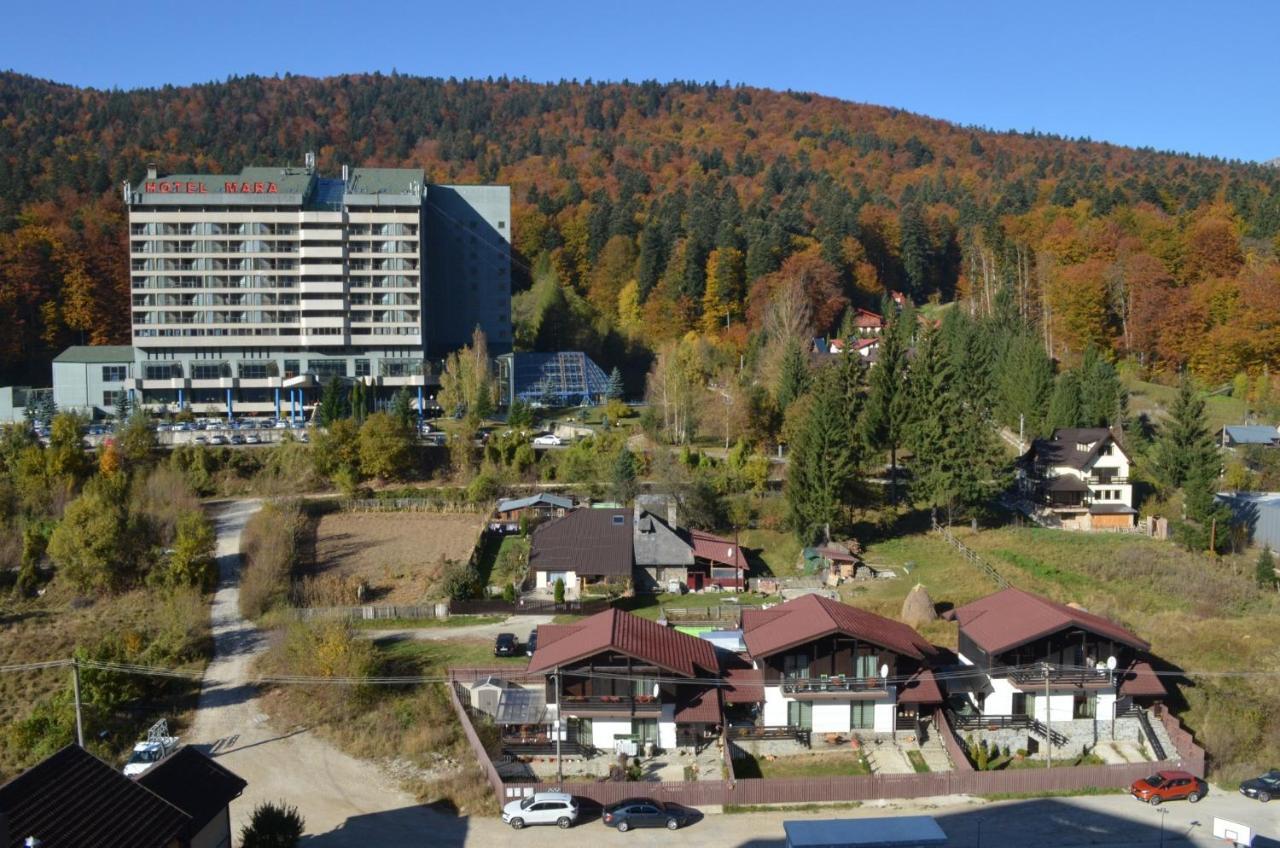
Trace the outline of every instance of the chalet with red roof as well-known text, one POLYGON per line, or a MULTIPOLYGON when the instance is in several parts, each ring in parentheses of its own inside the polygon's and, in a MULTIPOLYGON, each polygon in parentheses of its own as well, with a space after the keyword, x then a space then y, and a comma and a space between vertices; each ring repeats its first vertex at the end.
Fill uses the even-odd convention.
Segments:
POLYGON ((1165 697, 1165 688, 1151 667, 1148 642, 1107 618, 1010 587, 954 610, 954 619, 959 623, 958 660, 974 672, 953 704, 963 713, 973 712, 987 720, 1006 719, 1010 726, 1025 718, 1043 722, 1109 722, 1132 706, 1165 697))
POLYGON ((847 733, 858 731, 892 733, 900 726, 915 729, 920 715, 942 702, 942 694, 929 666, 936 649, 910 626, 818 595, 807 595, 768 609, 744 609, 742 615, 743 639, 756 668, 761 672, 764 698, 763 725, 798 728, 814 732, 847 733))
POLYGON ((853 326, 856 334, 860 336, 878 335, 884 330, 885 324, 882 316, 866 309, 858 308, 855 312, 853 318, 853 326))
POLYGON ((650 745, 660 750, 700 746, 713 739, 722 721, 720 690, 720 662, 711 643, 617 609, 610 609, 573 624, 540 626, 538 648, 527 669, 530 673, 546 676, 546 703, 554 724, 557 695, 566 739, 611 752, 619 738, 635 742, 641 751, 650 745))

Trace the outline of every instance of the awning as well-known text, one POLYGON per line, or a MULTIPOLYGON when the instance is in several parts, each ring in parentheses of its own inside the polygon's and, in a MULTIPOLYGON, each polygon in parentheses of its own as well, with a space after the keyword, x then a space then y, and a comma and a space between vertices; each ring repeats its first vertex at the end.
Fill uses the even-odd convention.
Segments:
POLYGON ((765 699, 762 672, 757 669, 746 667, 724 668, 721 675, 724 682, 722 689, 724 701, 730 704, 763 703, 765 699))
POLYGON ((1137 697, 1163 697, 1167 695, 1167 690, 1160 678, 1150 664, 1145 661, 1136 661, 1126 670, 1117 674, 1120 680, 1119 691, 1120 696, 1137 697))
POLYGON ((922 669, 908 679, 901 687, 898 698, 898 703, 915 703, 924 704, 941 703, 944 699, 932 671, 927 669, 922 669))
MULTIPOLYGON (((722 721, 718 693, 714 687, 694 694, 681 691, 679 700, 674 712, 674 719, 677 724, 718 724, 722 721)), ((690 686, 680 686, 680 690, 688 690, 690 686)))

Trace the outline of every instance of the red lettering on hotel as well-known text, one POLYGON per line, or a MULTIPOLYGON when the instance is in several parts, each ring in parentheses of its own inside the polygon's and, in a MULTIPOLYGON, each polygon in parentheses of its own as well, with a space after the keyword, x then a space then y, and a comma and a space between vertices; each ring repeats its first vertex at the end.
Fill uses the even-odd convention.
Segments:
MULTIPOLYGON (((175 181, 144 182, 143 190, 148 193, 209 193, 209 187, 205 183, 192 181, 179 182, 175 181)), ((278 185, 273 182, 246 182, 240 183, 229 181, 224 183, 224 193, 278 193, 278 185)))

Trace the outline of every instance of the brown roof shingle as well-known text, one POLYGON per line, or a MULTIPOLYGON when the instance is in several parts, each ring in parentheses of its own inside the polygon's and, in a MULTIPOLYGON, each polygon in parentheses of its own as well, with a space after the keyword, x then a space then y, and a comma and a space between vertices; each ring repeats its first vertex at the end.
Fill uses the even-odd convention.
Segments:
POLYGON ((538 649, 529 664, 529 672, 545 671, 583 659, 604 651, 617 651, 687 677, 714 674, 718 671, 718 663, 711 643, 617 609, 610 608, 573 625, 560 625, 552 633, 552 643, 544 643, 540 627, 538 649))
POLYGON ((192 820, 188 835, 194 836, 227 807, 247 786, 247 782, 192 746, 183 746, 154 765, 137 778, 137 782, 190 816, 192 820))
POLYGON ((183 835, 191 820, 189 815, 76 745, 69 745, 0 787, 0 817, 7 825, 9 843, 1 848, 18 848, 28 836, 35 836, 45 848, 164 848, 183 835))
POLYGON ((990 654, 998 654, 1069 627, 1077 627, 1144 651, 1151 647, 1148 643, 1109 619, 1014 588, 1007 588, 954 610, 954 617, 959 623, 961 632, 990 654))
POLYGON ((538 527, 533 534, 529 559, 529 570, 549 572, 573 571, 579 575, 606 577, 614 576, 627 577, 632 576, 633 554, 631 519, 627 509, 577 509, 556 520, 538 527))
POLYGON ((920 660, 935 653, 933 646, 908 625, 817 595, 810 594, 794 599, 768 610, 744 609, 742 615, 745 644, 753 657, 761 657, 838 632, 882 646, 899 654, 920 660))

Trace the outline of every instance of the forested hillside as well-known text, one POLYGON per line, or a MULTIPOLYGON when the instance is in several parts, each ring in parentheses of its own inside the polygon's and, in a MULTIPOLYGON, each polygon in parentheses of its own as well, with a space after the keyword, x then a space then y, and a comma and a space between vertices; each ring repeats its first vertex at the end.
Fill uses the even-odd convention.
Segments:
POLYGON ((520 343, 533 347, 585 347, 609 365, 623 365, 633 392, 653 350, 694 330, 733 361, 759 348, 771 301, 798 279, 805 293, 804 332, 831 332, 849 304, 877 306, 886 289, 907 292, 916 302, 961 300, 978 314, 1022 316, 1055 358, 1074 363, 1089 345, 1159 372, 1189 367, 1209 381, 1280 366, 1280 266, 1275 255, 1280 222, 1280 172, 1272 168, 1043 136, 979 131, 898 111, 796 93, 681 83, 602 84, 453 81, 395 76, 243 78, 199 86, 123 92, 79 89, 9 73, 0 75, 0 381, 48 382, 47 360, 66 343, 129 341, 127 249, 119 182, 140 179, 148 162, 164 171, 231 171, 247 164, 299 163, 310 149, 328 173, 348 164, 425 167, 433 182, 508 182, 513 189, 520 343))

